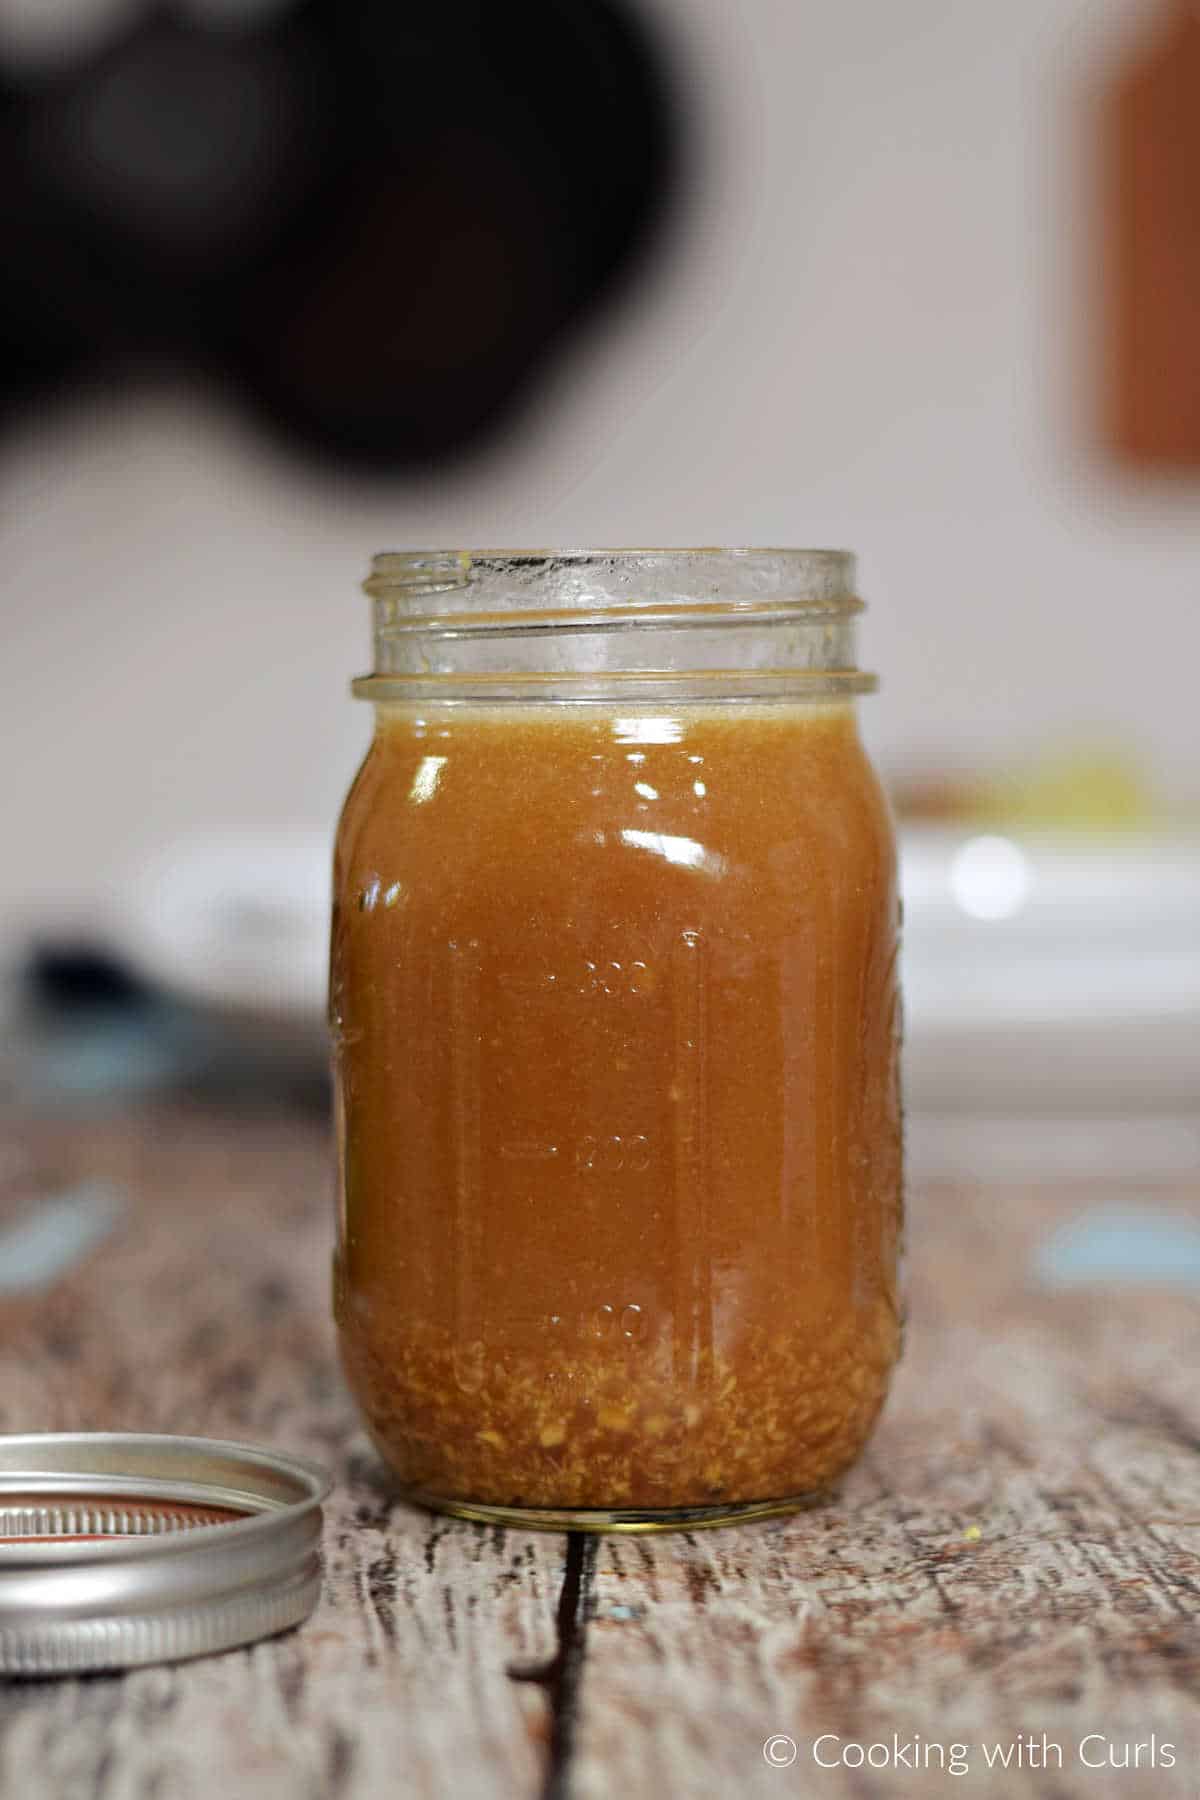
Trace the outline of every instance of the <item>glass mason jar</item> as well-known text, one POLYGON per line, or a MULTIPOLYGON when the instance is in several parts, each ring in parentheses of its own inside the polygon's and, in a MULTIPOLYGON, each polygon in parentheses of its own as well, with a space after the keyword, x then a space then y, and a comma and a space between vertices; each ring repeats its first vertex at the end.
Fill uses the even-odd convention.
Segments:
POLYGON ((902 1214, 895 853, 887 806, 858 736, 854 699, 875 685, 855 667, 854 558, 795 549, 543 553, 393 553, 374 559, 376 671, 354 685, 376 708, 376 735, 343 809, 336 854, 331 1000, 341 1171, 335 1289, 344 1365, 375 1442, 412 1498, 471 1518, 598 1529, 688 1525, 790 1510, 824 1494, 860 1453, 883 1402, 900 1341, 896 1262, 902 1214))

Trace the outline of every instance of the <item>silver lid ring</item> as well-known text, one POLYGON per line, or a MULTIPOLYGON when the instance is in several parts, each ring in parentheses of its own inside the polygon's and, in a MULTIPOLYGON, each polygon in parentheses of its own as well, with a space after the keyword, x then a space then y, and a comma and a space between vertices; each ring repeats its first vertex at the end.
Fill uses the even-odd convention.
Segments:
POLYGON ((0 1437, 0 1675, 38 1675, 130 1666, 227 1650, 298 1624, 313 1609, 320 1591, 321 1502, 330 1489, 327 1474, 315 1464, 243 1444, 187 1437, 96 1433, 0 1437))

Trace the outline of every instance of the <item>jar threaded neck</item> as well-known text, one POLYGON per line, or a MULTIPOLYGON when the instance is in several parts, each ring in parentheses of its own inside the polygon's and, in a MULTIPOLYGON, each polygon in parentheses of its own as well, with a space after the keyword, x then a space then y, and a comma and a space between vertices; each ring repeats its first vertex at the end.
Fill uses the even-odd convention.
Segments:
POLYGON ((378 554, 364 588, 374 602, 376 670, 355 684, 355 693, 374 700, 434 697, 471 698, 454 690, 463 684, 493 699, 562 687, 564 698, 602 698, 598 685, 678 690, 679 682, 701 681, 706 697, 745 697, 748 680, 767 697, 789 697, 789 684, 814 697, 854 695, 876 685, 855 664, 855 621, 863 606, 855 591, 855 557, 845 550, 715 549, 409 551, 378 554))

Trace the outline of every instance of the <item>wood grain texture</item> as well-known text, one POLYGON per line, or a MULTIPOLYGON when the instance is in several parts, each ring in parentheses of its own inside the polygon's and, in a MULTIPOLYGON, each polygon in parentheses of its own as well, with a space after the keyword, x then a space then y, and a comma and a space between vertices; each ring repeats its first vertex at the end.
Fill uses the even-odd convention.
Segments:
POLYGON ((152 1429, 251 1439, 317 1457, 337 1471, 338 1487, 326 1509, 326 1591, 304 1630, 228 1656, 120 1676, 0 1685, 0 1793, 10 1800, 244 1800, 442 1792, 460 1767, 470 1794, 537 1793, 551 1731, 548 1696, 535 1684, 510 1680, 508 1667, 544 1665, 555 1653, 555 1609, 565 1563, 563 1539, 458 1526, 392 1503, 336 1373, 329 1299, 331 1156, 324 1133, 292 1124, 154 1113, 35 1140, 34 1161, 62 1179, 101 1174, 127 1191, 131 1209, 122 1232, 49 1293, 0 1309, 0 1425, 4 1429, 152 1429))
MULTIPOLYGON (((834 1505, 789 1521, 685 1537, 604 1540, 566 1554, 564 1539, 429 1519, 390 1498, 339 1382, 328 1312, 330 1154, 324 1131, 291 1121, 150 1108, 135 1115, 20 1133, 47 1179, 108 1178, 128 1195, 123 1229, 47 1292, 0 1305, 0 1429, 139 1428, 249 1437, 326 1460, 339 1480, 327 1514, 325 1597, 302 1630, 241 1653, 121 1676, 0 1685, 0 1792, 6 1800, 292 1800, 382 1800, 382 1796, 623 1796, 1028 1794, 1096 1800, 1140 1794, 1196 1800, 1200 1778, 1200 1311, 1187 1295, 1122 1288, 1050 1297, 1029 1280, 1030 1254, 1051 1224, 1096 1202, 1096 1190, 939 1187, 914 1196, 912 1327, 893 1401, 869 1453, 834 1505), (965 1744, 970 1774, 816 1767, 813 1740, 892 1741, 965 1744), (1090 1732, 1115 1745, 1172 1744, 1174 1768, 1085 1769, 1076 1746, 1090 1732), (1063 1749, 1063 1768, 988 1771, 982 1749, 1044 1732, 1063 1749), (796 1764, 769 1768, 762 1744, 777 1733, 796 1740, 796 1764)), ((1154 1196, 1195 1215, 1196 1194, 1154 1196)))
MULTIPOLYGON (((1038 1298, 1021 1275, 1048 1219, 1092 1205, 1094 1191, 1019 1195, 945 1190, 922 1196, 909 1345, 894 1400, 863 1465, 846 1484, 841 1505, 792 1521, 694 1539, 682 1546, 648 1543, 601 1548, 593 1589, 574 1772, 579 1800, 625 1791, 672 1791, 673 1770, 694 1770, 689 1793, 858 1795, 943 1792, 1099 1797, 1137 1792, 1195 1797, 1200 1791, 1200 1323, 1195 1302, 1161 1293, 1038 1298), (823 1732, 861 1744, 900 1739, 967 1746, 968 1776, 817 1768, 811 1746, 823 1732), (1124 1758, 1126 1743, 1173 1743, 1175 1768, 1088 1769, 1079 1762, 1079 1743, 1097 1732, 1124 1758), (1045 1734, 1062 1749, 1062 1767, 988 1770, 985 1748, 1045 1734), (760 1752, 768 1733, 787 1733, 800 1748, 794 1769, 767 1768, 760 1752)), ((1102 1760, 1107 1744, 1089 1742, 1085 1755, 1102 1760)))

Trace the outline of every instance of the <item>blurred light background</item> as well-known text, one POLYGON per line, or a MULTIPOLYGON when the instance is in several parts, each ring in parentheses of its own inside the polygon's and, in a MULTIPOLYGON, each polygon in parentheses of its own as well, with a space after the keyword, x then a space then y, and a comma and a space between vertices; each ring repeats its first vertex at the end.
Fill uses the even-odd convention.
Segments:
MULTIPOLYGON (((7 247, 0 287, 3 807, 10 850, 0 870, 0 923, 10 966, 35 942, 44 993, 118 1000, 104 956, 219 1011, 270 1017, 278 1047, 316 1018, 324 843, 370 724, 345 687, 368 660, 368 608, 355 588, 372 549, 426 545, 810 543, 857 547, 868 601, 864 658, 885 680, 863 719, 905 821, 913 1110, 945 1122, 931 1159, 1051 1155, 1031 1127, 1000 1150, 954 1136, 964 1114, 1087 1117, 1056 1153, 1104 1167, 1113 1116, 1130 1112, 1135 1155, 1170 1169, 1195 1166, 1200 989, 1196 671, 1200 664, 1200 448, 1127 442, 1112 421, 1113 358, 1132 357, 1196 411, 1200 273, 1197 242, 1171 262, 1186 343, 1121 338, 1123 207, 1174 191, 1165 163, 1139 153, 1141 109, 1121 104, 1167 58, 1182 117, 1200 117, 1195 14, 1180 0, 1017 0, 996 9, 931 0, 547 0, 516 11, 473 0, 397 9, 376 0, 0 0, 0 207, 7 247)), ((45 1081, 105 1082, 100 1063, 48 1063, 45 1081)), ((199 1005, 182 1036, 200 1064, 212 1018, 199 1005)))

